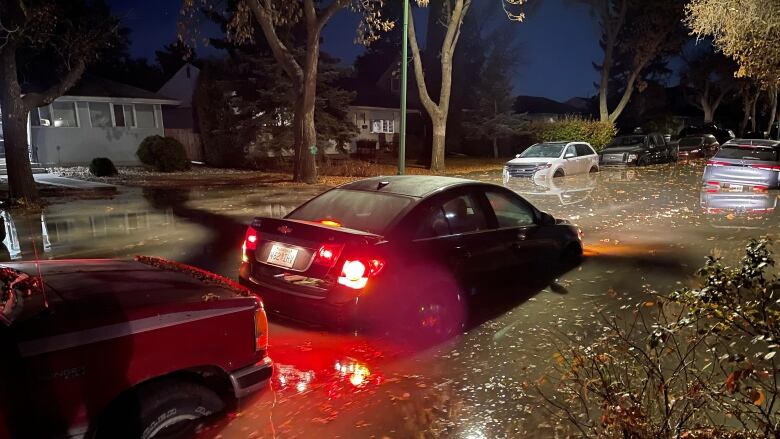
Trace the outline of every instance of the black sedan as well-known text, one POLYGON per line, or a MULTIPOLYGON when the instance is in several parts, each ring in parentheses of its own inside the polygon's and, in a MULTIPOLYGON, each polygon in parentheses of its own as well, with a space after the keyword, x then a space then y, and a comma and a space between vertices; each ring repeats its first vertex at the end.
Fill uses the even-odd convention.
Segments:
POLYGON ((239 281, 260 294, 268 311, 306 320, 325 320, 344 324, 394 322, 408 328, 423 328, 435 333, 451 331, 464 323, 470 297, 494 293, 506 285, 521 286, 537 275, 580 260, 582 245, 578 228, 537 209, 517 194, 503 187, 469 180, 434 176, 393 176, 360 180, 328 191, 308 201, 282 219, 255 218, 245 234, 239 281))

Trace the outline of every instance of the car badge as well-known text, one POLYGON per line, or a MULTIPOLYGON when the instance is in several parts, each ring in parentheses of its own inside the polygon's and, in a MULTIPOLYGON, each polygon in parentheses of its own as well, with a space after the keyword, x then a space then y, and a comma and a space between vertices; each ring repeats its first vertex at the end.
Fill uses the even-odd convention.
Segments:
POLYGON ((286 235, 292 232, 292 228, 289 227, 285 225, 284 225, 277 228, 278 232, 279 232, 286 235))

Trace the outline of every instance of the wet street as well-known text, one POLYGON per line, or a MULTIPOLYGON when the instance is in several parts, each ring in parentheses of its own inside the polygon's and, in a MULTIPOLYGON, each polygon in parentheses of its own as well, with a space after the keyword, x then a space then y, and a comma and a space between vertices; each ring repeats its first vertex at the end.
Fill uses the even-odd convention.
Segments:
MULTIPOLYGON (((543 289, 529 292, 527 274, 517 273, 517 297, 509 297, 501 306, 481 311, 483 317, 466 332, 442 344, 424 349, 414 348, 403 340, 340 333, 272 318, 269 353, 277 365, 271 389, 244 402, 199 431, 200 438, 362 438, 451 437, 467 439, 514 437, 555 437, 556 428, 533 389, 553 368, 557 333, 585 343, 593 336, 599 316, 629 311, 620 307, 643 301, 653 292, 664 292, 695 282, 694 272, 711 252, 734 261, 750 237, 778 235, 777 193, 701 193, 702 161, 635 169, 605 170, 597 174, 560 178, 545 186, 526 181, 511 181, 506 185, 554 216, 571 220, 582 228, 586 245, 584 262, 543 289)), ((141 254, 171 258, 236 278, 245 226, 255 216, 281 217, 325 188, 320 188, 228 187, 160 188, 121 188, 113 198, 55 200, 40 216, 6 212, 5 259, 126 258, 141 254)), ((503 185, 500 172, 466 176, 503 185)))

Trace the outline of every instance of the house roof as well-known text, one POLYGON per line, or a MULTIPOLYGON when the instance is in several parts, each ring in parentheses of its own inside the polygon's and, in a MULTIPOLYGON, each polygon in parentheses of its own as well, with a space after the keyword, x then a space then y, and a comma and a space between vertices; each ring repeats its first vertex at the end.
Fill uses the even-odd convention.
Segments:
MULTIPOLYGON (((178 104, 178 102, 160 94, 136 87, 99 77, 86 75, 73 87, 66 92, 63 96, 76 97, 117 98, 160 101, 162 103, 178 104)), ((43 91, 42 87, 33 86, 25 87, 25 93, 43 91)))
POLYGON ((583 111, 573 106, 550 99, 542 97, 530 96, 517 96, 514 107, 515 111, 519 113, 524 113, 563 114, 577 114, 583 111))

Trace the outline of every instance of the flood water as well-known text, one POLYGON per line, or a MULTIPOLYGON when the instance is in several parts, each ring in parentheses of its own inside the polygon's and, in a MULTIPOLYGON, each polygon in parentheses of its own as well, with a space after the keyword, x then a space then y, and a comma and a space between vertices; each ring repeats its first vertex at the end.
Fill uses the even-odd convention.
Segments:
MULTIPOLYGON (((777 193, 711 194, 699 190, 703 163, 693 162, 634 169, 606 170, 596 174, 563 178, 544 185, 515 180, 506 184, 544 211, 578 224, 584 232, 586 258, 581 266, 563 275, 547 288, 521 294, 485 321, 448 342, 422 350, 411 348, 402 340, 345 334, 283 321, 273 321, 270 330, 270 353, 277 365, 271 389, 249 399, 201 430, 200 438, 452 437, 468 439, 511 437, 552 437, 555 429, 526 385, 550 371, 556 350, 549 329, 558 329, 575 340, 585 341, 592 337, 601 312, 619 312, 621 305, 640 302, 654 291, 663 292, 696 282, 693 274, 711 252, 735 261, 749 237, 778 236, 777 193), (413 435, 422 428, 431 433, 425 437, 413 435)), ((253 216, 280 217, 325 188, 225 187, 216 188, 154 189, 123 188, 111 199, 56 200, 40 214, 2 213, 6 221, 5 256, 7 260, 42 258, 129 258, 138 254, 168 257, 236 278, 243 232, 253 216)), ((500 172, 468 175, 470 178, 502 184, 500 172)), ((527 280, 523 273, 517 273, 518 291, 527 280)))

